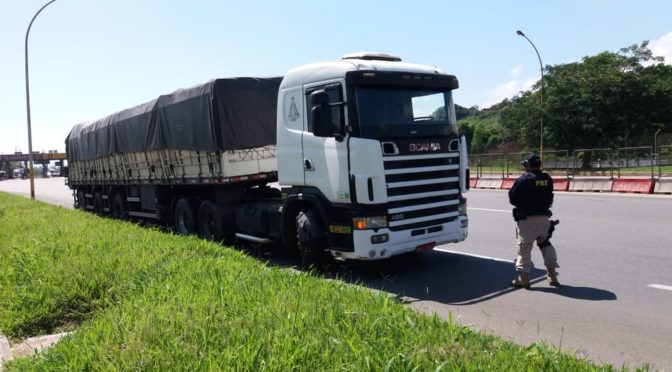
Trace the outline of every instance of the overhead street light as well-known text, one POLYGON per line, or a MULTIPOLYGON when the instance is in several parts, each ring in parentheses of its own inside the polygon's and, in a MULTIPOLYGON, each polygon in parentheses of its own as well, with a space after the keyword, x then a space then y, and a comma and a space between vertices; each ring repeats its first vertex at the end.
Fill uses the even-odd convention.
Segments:
POLYGON ((35 200, 34 175, 32 141, 31 118, 30 104, 29 83, 28 54, 28 39, 31 28, 36 18, 42 11, 45 8, 56 0, 51 0, 39 9, 32 19, 27 30, 25 40, 25 71, 26 93, 27 121, 29 154, 28 156, 29 162, 30 189, 31 199, 35 200))
POLYGON ((540 84, 541 82, 540 95, 540 157, 543 162, 543 89, 544 85, 543 76, 544 76, 543 71, 543 64, 539 53, 536 47, 532 41, 521 31, 517 29, 516 33, 524 38, 531 44, 535 51, 539 60, 541 77, 540 84))

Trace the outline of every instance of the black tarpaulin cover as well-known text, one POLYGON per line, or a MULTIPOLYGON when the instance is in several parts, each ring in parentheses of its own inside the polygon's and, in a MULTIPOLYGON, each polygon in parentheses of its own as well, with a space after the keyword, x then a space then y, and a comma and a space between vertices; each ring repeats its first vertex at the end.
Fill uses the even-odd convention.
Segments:
POLYGON ((252 148, 276 144, 276 110, 278 90, 282 78, 246 78, 215 79, 204 84, 163 95, 149 102, 113 114, 96 121, 76 125, 66 139, 66 153, 70 161, 95 159, 118 153, 139 152, 166 149, 205 151, 221 151, 252 148))

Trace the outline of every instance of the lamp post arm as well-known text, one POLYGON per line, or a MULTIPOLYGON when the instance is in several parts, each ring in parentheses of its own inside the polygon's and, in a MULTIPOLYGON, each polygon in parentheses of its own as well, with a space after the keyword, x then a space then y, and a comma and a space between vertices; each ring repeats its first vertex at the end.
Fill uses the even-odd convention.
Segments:
POLYGON ((34 176, 33 161, 32 140, 31 117, 30 103, 29 82, 28 43, 30 30, 31 30, 33 23, 37 17, 45 8, 56 0, 51 0, 40 8, 36 14, 33 17, 27 29, 25 39, 25 71, 26 93, 27 122, 28 132, 29 158, 30 186, 31 199, 35 200, 34 176))
POLYGON ((540 108, 541 112, 540 119, 540 158, 543 162, 543 94, 544 82, 543 63, 538 50, 535 45, 522 31, 518 30, 517 34, 525 38, 530 44, 533 48, 538 58, 539 63, 540 67, 540 73, 541 77, 540 82, 540 108))

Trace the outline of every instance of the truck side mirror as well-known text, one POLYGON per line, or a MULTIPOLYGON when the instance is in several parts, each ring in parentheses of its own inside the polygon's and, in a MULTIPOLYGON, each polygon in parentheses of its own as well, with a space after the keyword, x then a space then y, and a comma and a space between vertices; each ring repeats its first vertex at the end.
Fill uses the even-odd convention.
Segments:
POLYGON ((333 107, 329 102, 330 98, 328 94, 325 90, 318 90, 310 94, 311 112, 312 131, 315 136, 322 137, 334 137, 341 134, 334 122, 333 107))

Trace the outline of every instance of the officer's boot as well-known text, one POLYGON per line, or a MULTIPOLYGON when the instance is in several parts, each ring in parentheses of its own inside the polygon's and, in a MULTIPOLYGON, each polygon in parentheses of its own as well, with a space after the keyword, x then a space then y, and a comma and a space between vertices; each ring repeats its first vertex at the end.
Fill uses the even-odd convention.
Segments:
POLYGON ((528 273, 520 272, 519 271, 517 277, 512 280, 511 284, 513 287, 529 289, 530 288, 529 275, 528 273))
POLYGON ((560 284, 558 281, 557 276, 558 274, 555 267, 547 267, 547 280, 550 286, 560 286, 560 284))

